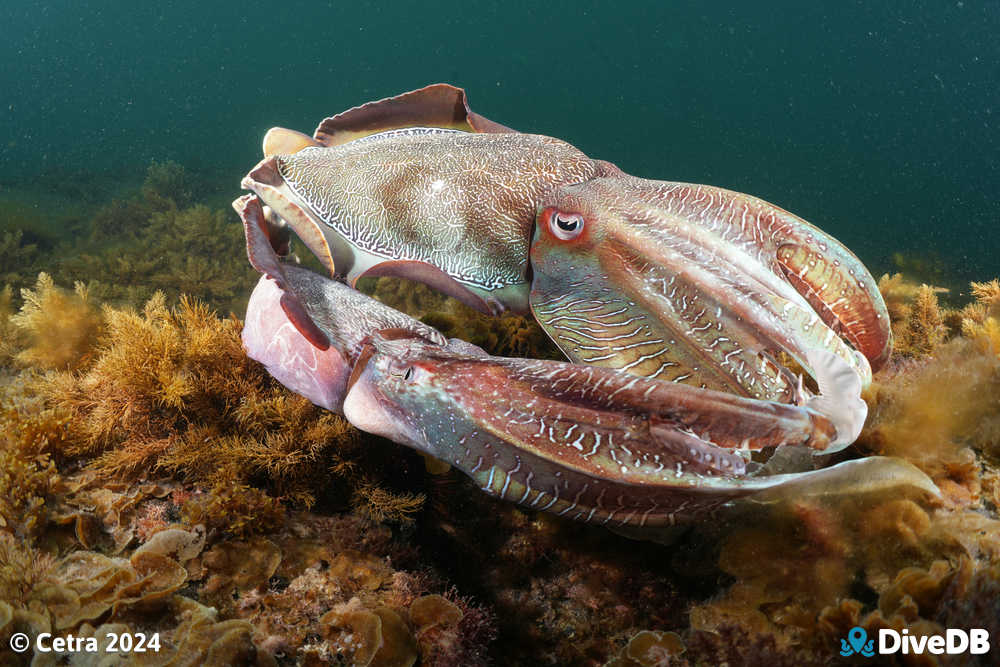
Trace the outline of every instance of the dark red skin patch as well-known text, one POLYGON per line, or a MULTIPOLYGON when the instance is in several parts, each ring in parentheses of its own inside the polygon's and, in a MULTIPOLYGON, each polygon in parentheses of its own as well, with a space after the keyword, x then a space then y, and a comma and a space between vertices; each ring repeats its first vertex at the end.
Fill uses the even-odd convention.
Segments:
POLYGON ((243 222, 247 245, 248 259, 253 267, 274 281, 284 292, 280 300, 281 308, 298 331, 312 344, 320 350, 327 350, 330 346, 330 341, 312 320, 299 300, 288 288, 288 283, 277 254, 267 234, 267 225, 259 198, 254 195, 247 195, 235 201, 233 205, 243 222))

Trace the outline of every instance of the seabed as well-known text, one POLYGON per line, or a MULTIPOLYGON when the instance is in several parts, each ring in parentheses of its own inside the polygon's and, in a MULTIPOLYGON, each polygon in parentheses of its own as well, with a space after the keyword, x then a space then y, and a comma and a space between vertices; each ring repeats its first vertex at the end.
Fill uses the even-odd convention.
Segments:
MULTIPOLYGON (((946 628, 983 628, 1000 639, 1000 282, 973 283, 968 302, 942 306, 942 291, 897 272, 878 281, 894 321, 895 355, 865 394, 871 414, 862 436, 838 457, 898 456, 921 468, 941 490, 940 498, 896 493, 797 498, 732 519, 694 524, 672 534, 670 544, 636 540, 493 500, 461 475, 390 442, 364 434, 281 387, 241 352, 239 319, 257 275, 247 263, 241 226, 231 211, 199 202, 183 167, 154 163, 139 191, 94 204, 84 213, 53 220, 8 190, 0 240, 0 664, 68 665, 69 653, 15 653, 7 647, 15 633, 96 639, 103 650, 111 633, 158 636, 159 650, 122 654, 125 664, 399 665, 820 665, 840 663, 841 640, 859 626, 872 638, 885 627, 917 636, 944 634, 946 628)), ((382 278, 365 285, 376 297, 495 354, 554 357, 557 353, 533 323, 521 317, 486 318, 427 290, 382 278)), ((989 664, 989 656, 894 655, 879 664, 989 664)), ((106 664, 107 653, 74 653, 72 665, 106 664)))

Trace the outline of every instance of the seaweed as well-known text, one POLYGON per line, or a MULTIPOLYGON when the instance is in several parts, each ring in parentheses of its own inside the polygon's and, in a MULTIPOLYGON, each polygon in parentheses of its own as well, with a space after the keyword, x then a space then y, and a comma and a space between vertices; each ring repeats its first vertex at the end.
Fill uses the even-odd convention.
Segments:
POLYGON ((116 211, 116 217, 127 217, 127 223, 120 224, 115 220, 95 221, 95 230, 130 224, 140 215, 141 225, 105 244, 64 259, 59 264, 57 275, 87 280, 89 290, 103 301, 139 305, 159 290, 172 300, 183 294, 203 301, 224 312, 235 312, 244 309, 247 299, 247 285, 251 285, 255 273, 244 260, 245 246, 241 227, 225 211, 214 211, 203 205, 197 204, 183 209, 170 206, 160 210, 116 211))
POLYGON ((870 412, 868 423, 855 446, 865 451, 904 457, 923 469, 954 502, 974 502, 978 493, 978 465, 973 451, 993 457, 1000 439, 1000 344, 998 318, 992 314, 997 308, 997 290, 995 282, 972 285, 977 302, 960 310, 962 335, 938 344, 920 361, 901 362, 897 359, 888 369, 876 377, 866 395, 870 412))
MULTIPOLYGON (((1000 629, 997 623, 997 565, 978 565, 970 558, 964 557, 954 561, 939 560, 924 568, 905 568, 898 573, 892 583, 879 597, 874 609, 867 611, 868 607, 855 599, 846 599, 825 609, 818 618, 818 630, 832 643, 845 636, 851 628, 860 626, 873 636, 880 630, 887 628, 917 636, 940 635, 948 628, 966 628, 987 626, 991 635, 1000 629)), ((927 660, 922 656, 914 656, 914 661, 927 660)), ((977 664, 974 657, 967 656, 971 664, 977 664)), ((988 659, 979 664, 989 664, 988 659)))
POLYGON ((24 338, 23 348, 12 352, 20 364, 35 369, 64 369, 31 377, 29 384, 54 412, 72 423, 51 453, 83 460, 106 480, 136 479, 149 474, 171 475, 209 489, 206 494, 187 499, 179 510, 191 525, 201 523, 222 534, 238 537, 275 530, 281 523, 286 505, 311 506, 320 492, 327 498, 338 494, 329 476, 340 480, 339 496, 357 511, 375 521, 406 522, 423 505, 422 495, 388 490, 378 484, 378 466, 359 466, 361 436, 341 417, 318 409, 306 399, 287 392, 243 353, 239 335, 242 323, 233 317, 221 318, 202 303, 186 298, 170 309, 162 292, 154 295, 139 312, 131 308, 97 307, 81 285, 76 293, 67 293, 42 274, 34 291, 26 291, 20 313, 6 318, 24 338))
POLYGON ((372 483, 364 483, 355 488, 352 504, 361 515, 366 517, 377 523, 389 522, 394 523, 408 523, 413 521, 413 515, 423 507, 425 496, 421 494, 404 493, 398 494, 372 483))
POLYGON ((897 630, 909 623, 912 631, 922 634, 935 628, 917 623, 918 619, 933 619, 942 606, 940 592, 949 582, 940 577, 965 561, 994 562, 999 554, 997 536, 1000 523, 972 511, 926 510, 909 500, 886 498, 870 503, 847 497, 839 502, 813 506, 799 504, 791 514, 780 513, 758 518, 756 527, 738 530, 723 540, 719 566, 736 580, 720 597, 691 608, 691 628, 697 632, 721 633, 725 628, 737 628, 756 637, 770 637, 781 650, 805 648, 822 655, 854 626, 885 619, 897 630), (833 623, 829 618, 847 609, 856 611, 850 618, 833 623), (863 623, 861 615, 874 606, 874 613, 863 623), (910 598, 922 605, 917 610, 910 598))
POLYGON ((204 525, 214 535, 239 538, 245 538, 258 533, 272 533, 279 529, 286 516, 285 506, 280 501, 262 490, 234 480, 218 481, 205 493, 194 495, 181 505, 180 515, 186 525, 204 525))
MULTIPOLYGON (((157 472, 176 475, 211 487, 231 489, 215 507, 222 516, 237 507, 258 509, 258 519, 272 512, 268 504, 239 491, 261 474, 272 492, 294 503, 309 505, 315 500, 314 489, 325 484, 320 463, 328 453, 336 457, 349 457, 359 441, 355 431, 341 417, 324 412, 277 386, 256 363, 244 356, 239 338, 240 320, 219 317, 202 304, 184 297, 175 308, 168 308, 161 292, 147 302, 141 313, 130 308, 103 307, 105 332, 93 353, 92 363, 76 372, 56 372, 39 379, 40 390, 51 405, 70 414, 74 425, 62 452, 69 456, 97 457, 89 465, 110 479, 157 472)), ((252 516, 236 513, 250 526, 266 527, 270 522, 255 523, 252 516)))
POLYGON ((906 280, 901 273, 892 275, 884 274, 877 284, 888 308, 894 341, 893 351, 894 355, 915 358, 923 358, 932 354, 940 343, 948 337, 949 329, 945 324, 949 313, 941 309, 938 299, 938 294, 948 291, 943 288, 930 286, 925 284, 917 285, 906 280))
POLYGON ((24 229, 15 229, 0 231, 0 284, 4 284, 9 289, 19 289, 27 285, 29 277, 37 274, 41 256, 37 244, 28 242, 25 238, 24 229))
POLYGON ((959 311, 962 335, 974 341, 983 354, 1000 356, 1000 280, 995 279, 989 282, 979 283, 971 282, 971 291, 976 301, 959 311))
POLYGON ((668 667, 672 664, 677 664, 677 658, 683 654, 686 649, 680 636, 673 632, 649 631, 644 630, 634 635, 616 658, 606 664, 606 667, 668 667))
POLYGON ((90 350, 102 327, 100 312, 90 300, 87 288, 78 281, 72 293, 55 286, 51 277, 44 272, 39 274, 34 290, 22 289, 22 305, 19 313, 8 318, 9 323, 19 331, 25 341, 14 359, 22 365, 47 370, 74 369, 86 364, 90 350))
MULTIPOLYGON (((128 559, 112 559, 96 552, 76 550, 57 560, 12 545, 9 536, 0 534, 0 622, 0 635, 18 630, 33 638, 41 632, 51 632, 58 636, 94 637, 106 648, 107 632, 124 633, 147 627, 150 618, 157 618, 157 631, 163 635, 158 657, 190 664, 235 664, 230 661, 239 657, 241 662, 257 662, 257 650, 252 641, 252 627, 244 620, 217 621, 216 612, 176 593, 189 577, 184 564, 199 554, 204 544, 204 534, 169 528, 159 533, 133 552, 128 559), (22 567, 27 570, 17 583, 16 589, 6 584, 11 567, 22 567)), ((58 652, 35 660, 57 664, 71 655, 58 652)))
POLYGON ((24 607, 32 590, 48 577, 57 560, 49 554, 31 548, 30 543, 18 539, 9 532, 0 531, 0 603, 4 602, 15 607, 24 607))
POLYGON ((151 202, 166 201, 172 202, 177 208, 185 208, 193 203, 195 186, 192 178, 184 167, 178 163, 173 161, 158 162, 154 160, 148 168, 141 190, 144 199, 151 202))
POLYGON ((13 305, 13 290, 11 285, 5 285, 0 292, 0 367, 8 366, 12 361, 23 345, 22 334, 19 328, 15 326, 11 319, 15 312, 13 305))
POLYGON ((12 396, 8 393, 0 403, 0 533, 10 533, 21 539, 33 539, 43 530, 48 514, 48 503, 60 476, 51 455, 65 442, 68 420, 68 415, 56 409, 47 408, 22 396, 12 396))
POLYGON ((430 667, 442 667, 480 664, 483 657, 476 654, 487 638, 481 635, 489 630, 489 618, 480 618, 479 610, 467 601, 460 598, 454 601, 441 594, 428 594, 413 600, 409 608, 409 619, 417 641, 422 662, 430 667))
POLYGON ((387 606, 377 606, 371 609, 365 608, 357 597, 348 602, 339 604, 320 619, 331 652, 347 657, 351 664, 360 667, 410 667, 416 662, 418 655, 416 642, 406 624, 397 612, 387 606))
MULTIPOLYGON (((906 458, 926 472, 940 488, 957 501, 963 496, 974 497, 978 467, 974 455, 966 450, 969 445, 976 446, 978 438, 969 438, 972 434, 983 429, 985 424, 994 423, 1000 407, 1000 395, 997 390, 1000 379, 1000 364, 996 358, 977 353, 976 345, 965 339, 954 339, 937 351, 933 357, 924 363, 901 366, 878 377, 866 394, 869 403, 870 419, 855 446, 863 451, 906 458)), ((991 437, 983 432, 982 439, 991 437)))
POLYGON ((172 300, 183 294, 200 299, 223 312, 236 312, 245 307, 248 289, 256 275, 245 259, 245 244, 241 226, 230 211, 214 210, 193 201, 194 180, 179 164, 152 163, 140 192, 104 205, 82 222, 62 225, 56 238, 46 239, 32 231, 40 223, 24 216, 8 218, 0 235, 0 285, 11 285, 17 295, 41 270, 49 273, 57 284, 85 283, 93 298, 118 305, 139 306, 161 290, 172 300))

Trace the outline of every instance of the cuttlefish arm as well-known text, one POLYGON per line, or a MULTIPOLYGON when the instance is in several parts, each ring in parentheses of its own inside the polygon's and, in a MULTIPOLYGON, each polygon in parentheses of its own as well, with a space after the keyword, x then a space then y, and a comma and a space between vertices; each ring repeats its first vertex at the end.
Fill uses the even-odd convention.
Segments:
POLYGON ((255 195, 245 195, 232 203, 243 222, 249 261, 262 275, 251 295, 242 335, 243 345, 249 356, 265 365, 271 375, 291 390, 310 399, 315 404, 335 412, 341 412, 348 381, 366 338, 374 331, 406 330, 408 334, 442 345, 447 341, 439 332, 338 282, 324 278, 304 268, 282 262, 277 255, 261 203, 255 195))
POLYGON ((637 179, 554 138, 504 132, 470 111, 463 91, 440 84, 352 109, 322 122, 314 137, 291 141, 287 152, 267 157, 244 179, 243 186, 256 192, 297 234, 331 272, 352 284, 363 275, 396 275, 421 281, 486 313, 529 308, 572 360, 628 370, 633 373, 783 402, 796 401, 797 380, 779 358, 785 353, 812 374, 809 350, 830 350, 852 366, 866 385, 891 348, 887 312, 870 273, 842 244, 802 219, 759 199, 717 188, 637 179), (589 232, 578 241, 550 244, 544 234, 554 219, 570 220, 574 215, 585 219, 589 232), (536 235, 528 268, 527 249, 532 228, 536 235))
POLYGON ((655 181, 620 175, 556 189, 542 202, 530 252, 534 278, 530 300, 535 317, 571 360, 623 369, 641 375, 781 402, 800 401, 797 378, 783 367, 779 356, 786 353, 816 379, 815 361, 828 353, 839 357, 860 379, 858 390, 871 380, 871 365, 883 362, 891 344, 886 308, 869 272, 844 246, 805 221, 769 203, 747 195, 708 186, 655 181))
POLYGON ((796 493, 834 493, 849 483, 853 492, 890 485, 935 489, 926 477, 910 465, 891 459, 871 458, 826 469, 769 476, 754 476, 739 451, 785 444, 824 450, 838 439, 835 425, 813 408, 772 404, 634 376, 609 369, 583 368, 565 363, 462 355, 414 339, 374 336, 354 373, 343 414, 357 426, 435 456, 468 474, 487 493, 523 506, 582 521, 612 525, 651 527, 697 517, 720 505, 767 491, 766 502, 790 498, 781 489, 794 488, 796 493))

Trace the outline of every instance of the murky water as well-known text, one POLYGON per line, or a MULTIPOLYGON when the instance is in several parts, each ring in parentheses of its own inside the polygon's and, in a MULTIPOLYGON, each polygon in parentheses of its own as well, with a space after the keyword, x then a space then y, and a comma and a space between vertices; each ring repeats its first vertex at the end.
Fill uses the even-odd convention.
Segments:
POLYGON ((997 116, 1000 112, 1000 5, 994 2, 830 3, 638 3, 628 8, 608 3, 421 3, 408 8, 329 2, 239 3, 11 2, 4 3, 0 67, 0 182, 7 189, 31 187, 77 200, 106 197, 153 160, 173 159, 204 174, 209 191, 236 192, 240 175, 257 159, 261 133, 274 124, 311 131, 320 118, 360 103, 443 80, 467 88, 475 109, 520 130, 555 135, 641 176, 712 184, 752 193, 800 214, 847 242, 877 273, 903 267, 926 280, 955 284, 996 275, 1000 214, 997 116))

